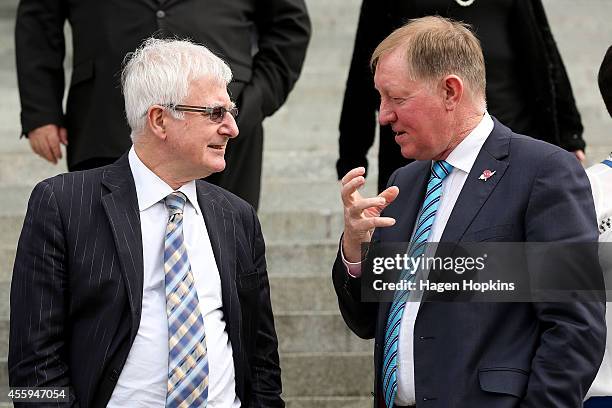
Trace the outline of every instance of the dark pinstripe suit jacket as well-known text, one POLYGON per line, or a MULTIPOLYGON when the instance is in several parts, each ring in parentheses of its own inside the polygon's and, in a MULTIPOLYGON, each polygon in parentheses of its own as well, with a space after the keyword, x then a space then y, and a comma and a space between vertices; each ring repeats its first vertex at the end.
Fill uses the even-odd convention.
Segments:
MULTIPOLYGON (((128 160, 125 155, 112 165, 94 170, 60 175, 39 183, 32 193, 19 242, 12 278, 9 358, 9 381, 11 386, 70 386, 70 406, 91 407, 106 406, 138 330, 141 315, 143 282, 143 254, 140 221, 135 187, 128 160)), ((247 203, 222 189, 203 181, 196 181, 198 200, 207 227, 221 279, 224 317, 233 352, 236 377, 236 392, 245 407, 282 407, 280 372, 275 331, 270 301, 263 236, 254 210, 247 203)))

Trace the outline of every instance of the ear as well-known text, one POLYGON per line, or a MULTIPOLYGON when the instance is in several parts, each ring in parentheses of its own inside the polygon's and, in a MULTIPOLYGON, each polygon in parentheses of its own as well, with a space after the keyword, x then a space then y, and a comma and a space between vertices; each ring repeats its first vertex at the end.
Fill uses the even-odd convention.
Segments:
POLYGON ((153 134, 160 139, 165 140, 167 136, 166 131, 166 117, 164 114, 164 110, 161 106, 157 105, 152 105, 147 111, 146 117, 147 117, 147 125, 153 134))
POLYGON ((455 75, 448 75, 443 78, 442 83, 444 98, 444 103, 448 111, 452 111, 456 109, 462 98, 464 91, 464 84, 461 78, 455 75))

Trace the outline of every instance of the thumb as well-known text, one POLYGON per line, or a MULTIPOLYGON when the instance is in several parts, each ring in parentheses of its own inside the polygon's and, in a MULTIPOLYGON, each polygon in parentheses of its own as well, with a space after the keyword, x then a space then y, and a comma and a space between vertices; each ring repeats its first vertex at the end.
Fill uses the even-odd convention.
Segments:
POLYGON ((384 198, 386 202, 386 206, 387 205, 395 200, 399 194, 399 188, 396 186, 390 186, 378 195, 380 197, 384 198))

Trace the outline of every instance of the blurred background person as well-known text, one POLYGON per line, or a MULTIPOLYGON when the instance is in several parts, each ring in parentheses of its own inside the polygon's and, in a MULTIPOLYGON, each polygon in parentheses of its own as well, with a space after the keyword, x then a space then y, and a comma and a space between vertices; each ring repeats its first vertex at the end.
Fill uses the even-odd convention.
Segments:
MULTIPOLYGON (((368 165, 366 155, 374 140, 379 97, 373 85, 373 76, 368 63, 374 49, 387 35, 410 19, 431 15, 439 15, 470 24, 481 42, 486 64, 487 93, 487 111, 515 131, 552 143, 575 153, 580 160, 584 160, 585 143, 582 137, 583 128, 565 69, 551 32, 541 0, 412 0, 408 1, 390 0, 383 2, 363 0, 343 103, 339 127, 339 157, 336 167, 339 180, 352 168, 368 165)), ((378 161, 378 191, 384 190, 392 171, 410 162, 402 156, 390 126, 380 126, 378 161)))
MULTIPOLYGON (((587 170, 593 194, 600 235, 599 240, 603 243, 600 253, 604 254, 602 265, 604 272, 608 274, 607 282, 611 282, 612 278, 609 274, 612 273, 612 254, 608 243, 612 243, 612 152, 605 160, 588 168, 587 170)), ((607 325, 607 346, 603 361, 596 377, 587 395, 588 399, 585 403, 585 408, 608 408, 612 406, 612 302, 608 301, 606 315, 607 325)), ((599 71, 598 80, 600 90, 608 112, 612 115, 612 45, 605 56, 599 71)), ((612 290, 612 287, 608 287, 608 291, 612 290)))
POLYGON ((67 145, 68 167, 71 171, 99 167, 113 162, 132 146, 118 79, 124 55, 137 48, 148 36, 189 38, 206 46, 230 64, 235 79, 230 86, 230 93, 241 111, 237 122, 242 136, 229 145, 225 156, 229 169, 208 180, 237 194, 257 208, 259 201, 263 139, 262 121, 282 105, 298 78, 302 67, 310 34, 310 20, 303 0, 243 0, 208 2, 196 0, 113 0, 107 1, 21 0, 18 7, 15 31, 15 40, 18 82, 21 101, 22 134, 28 138, 34 152, 54 164, 62 158, 60 144, 67 145), (63 63, 65 52, 64 24, 67 20, 71 24, 73 44, 73 68, 65 111, 62 105, 65 85, 63 63))

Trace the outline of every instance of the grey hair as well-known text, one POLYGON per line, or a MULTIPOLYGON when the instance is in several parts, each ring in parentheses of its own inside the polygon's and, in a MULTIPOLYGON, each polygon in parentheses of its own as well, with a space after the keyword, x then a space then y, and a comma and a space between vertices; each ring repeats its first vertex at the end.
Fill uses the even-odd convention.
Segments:
MULTIPOLYGON (((228 65, 204 46, 195 44, 187 40, 149 38, 135 51, 127 55, 121 77, 127 121, 132 131, 132 139, 141 133, 146 123, 146 113, 150 106, 157 104, 181 104, 188 95, 191 82, 204 77, 208 77, 218 81, 225 86, 232 80, 232 74, 228 65)), ((184 117, 181 112, 171 111, 176 118, 180 119, 184 117)))

